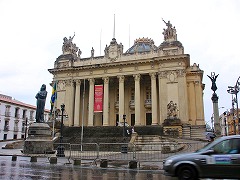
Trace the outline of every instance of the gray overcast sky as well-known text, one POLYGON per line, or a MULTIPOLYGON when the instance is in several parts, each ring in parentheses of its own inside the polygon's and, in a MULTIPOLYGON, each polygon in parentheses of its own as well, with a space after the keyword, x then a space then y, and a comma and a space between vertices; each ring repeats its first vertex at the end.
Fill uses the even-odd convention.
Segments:
POLYGON ((106 44, 109 44, 113 36, 113 15, 116 14, 116 29, 115 36, 118 43, 122 42, 124 46, 124 52, 133 44, 134 40, 140 37, 145 37, 152 38, 158 47, 163 40, 162 32, 165 27, 162 18, 166 21, 170 20, 172 24, 176 27, 178 39, 183 45, 185 50, 185 54, 190 54, 191 60, 191 65, 196 62, 204 72, 203 83, 206 84, 204 92, 205 119, 208 123, 212 114, 212 104, 211 97, 212 93, 210 80, 207 76, 214 72, 219 75, 217 79, 219 102, 219 107, 226 107, 219 110, 221 113, 227 109, 231 109, 231 96, 227 92, 227 86, 235 84, 240 74, 239 70, 240 52, 239 48, 240 38, 240 1, 236 0, 167 0, 163 1, 159 0, 123 0, 119 1, 111 0, 89 0, 87 1, 75 0, 0 0, 0 59, 1 63, 0 70, 0 93, 9 95, 20 101, 34 105, 36 104, 35 96, 44 82, 47 86, 48 96, 46 107, 50 109, 50 104, 51 88, 49 84, 52 80, 52 76, 47 70, 53 68, 55 59, 63 52, 61 50, 64 37, 72 36, 75 32, 76 35, 73 41, 82 51, 82 57, 89 57, 92 46, 95 50, 95 56, 102 55, 106 44))

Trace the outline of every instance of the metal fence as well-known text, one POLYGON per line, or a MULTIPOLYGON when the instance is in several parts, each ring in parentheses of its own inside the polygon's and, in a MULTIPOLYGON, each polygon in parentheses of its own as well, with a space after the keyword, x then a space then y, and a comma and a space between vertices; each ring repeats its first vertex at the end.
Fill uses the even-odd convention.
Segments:
POLYGON ((54 144, 54 148, 56 151, 56 156, 65 157, 69 159, 73 159, 90 160, 94 161, 98 159, 105 159, 115 161, 128 161, 135 160, 141 162, 160 162, 168 157, 176 154, 189 152, 193 152, 203 147, 207 142, 198 142, 194 143, 186 142, 165 142, 163 143, 144 143, 140 144, 124 143, 88 143, 78 144, 62 143, 54 144))

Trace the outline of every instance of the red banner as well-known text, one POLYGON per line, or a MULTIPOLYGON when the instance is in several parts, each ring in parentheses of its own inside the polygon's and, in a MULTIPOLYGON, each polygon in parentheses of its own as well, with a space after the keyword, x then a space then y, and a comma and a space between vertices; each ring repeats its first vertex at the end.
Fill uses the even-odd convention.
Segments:
POLYGON ((102 112, 103 110, 103 85, 95 85, 94 92, 94 112, 102 112))

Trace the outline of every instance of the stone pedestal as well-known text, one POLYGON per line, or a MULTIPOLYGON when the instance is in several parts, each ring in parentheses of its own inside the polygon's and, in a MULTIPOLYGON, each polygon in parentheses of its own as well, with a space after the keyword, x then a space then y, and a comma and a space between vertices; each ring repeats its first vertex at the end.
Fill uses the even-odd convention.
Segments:
POLYGON ((167 118, 169 119, 165 119, 163 125, 163 134, 167 136, 176 137, 182 137, 182 124, 180 119, 176 118, 167 118))
POLYGON ((34 124, 30 125, 28 132, 28 136, 24 143, 23 153, 26 154, 38 154, 53 153, 55 152, 53 149, 52 132, 48 124, 44 123, 32 123, 34 124))

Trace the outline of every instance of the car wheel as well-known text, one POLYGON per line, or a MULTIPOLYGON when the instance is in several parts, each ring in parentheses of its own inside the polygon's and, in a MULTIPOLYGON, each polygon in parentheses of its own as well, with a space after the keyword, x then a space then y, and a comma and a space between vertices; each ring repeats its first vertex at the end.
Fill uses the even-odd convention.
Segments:
POLYGON ((178 177, 179 180, 194 180, 198 179, 197 177, 197 173, 195 169, 193 169, 195 168, 189 165, 183 165, 185 166, 181 166, 178 171, 177 173, 178 177))

